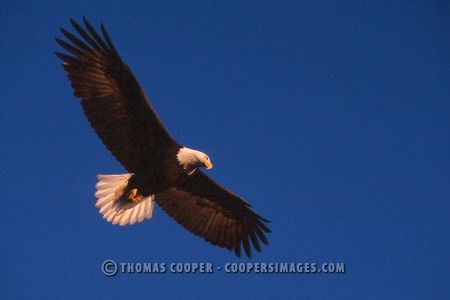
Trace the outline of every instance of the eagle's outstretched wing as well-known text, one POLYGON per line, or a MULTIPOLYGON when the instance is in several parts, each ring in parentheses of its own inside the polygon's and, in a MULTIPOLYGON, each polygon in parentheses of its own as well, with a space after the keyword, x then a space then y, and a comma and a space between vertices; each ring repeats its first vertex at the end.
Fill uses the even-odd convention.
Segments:
POLYGON ((101 29, 104 37, 104 41, 85 17, 84 21, 87 31, 71 19, 72 25, 84 40, 82 40, 62 28, 62 33, 72 44, 56 38, 57 43, 73 55, 68 55, 57 52, 57 56, 63 60, 62 64, 68 75, 76 97, 80 98, 83 109, 91 125, 108 149, 125 168, 131 173, 138 171, 141 166, 158 164, 158 154, 164 152, 159 150, 169 147, 178 145, 172 138, 151 106, 142 88, 128 66, 123 62, 110 39, 103 25, 101 29))
POLYGON ((270 233, 271 231, 263 222, 269 222, 257 214, 251 209, 250 205, 235 194, 223 187, 199 170, 184 179, 184 181, 180 181, 176 186, 156 195, 155 200, 161 208, 177 222, 191 232, 203 238, 212 244, 224 248, 235 251, 236 255, 240 257, 241 249, 242 244, 247 256, 251 257, 251 251, 250 240, 257 252, 261 251, 259 240, 268 246, 268 242, 264 232, 270 233))

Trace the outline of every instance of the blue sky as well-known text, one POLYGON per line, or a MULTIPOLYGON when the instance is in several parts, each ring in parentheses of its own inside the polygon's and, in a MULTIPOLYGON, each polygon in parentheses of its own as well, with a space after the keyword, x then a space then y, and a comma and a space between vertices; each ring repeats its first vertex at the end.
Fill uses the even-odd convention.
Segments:
POLYGON ((1 298, 159 297, 273 298, 281 296, 311 299, 446 299, 450 297, 449 185, 450 121, 450 4, 445 1, 238 1, 2 1, 1 12, 0 78, 3 107, 0 111, 2 171, 1 255, 1 298), (59 27, 70 29, 69 17, 79 21, 86 15, 96 27, 103 21, 120 53, 137 76, 165 125, 180 144, 207 152, 215 166, 208 174, 250 202, 256 211, 271 221, 270 245, 252 259, 237 259, 232 253, 210 245, 190 234, 156 207, 153 219, 121 229, 104 221, 94 206, 95 175, 125 173, 91 130, 55 53, 59 49, 53 37, 62 37, 59 27), (121 274, 107 278, 99 269, 104 259, 141 263, 205 262, 220 266, 234 262, 345 263, 346 274, 228 274, 222 270, 211 274, 121 274))

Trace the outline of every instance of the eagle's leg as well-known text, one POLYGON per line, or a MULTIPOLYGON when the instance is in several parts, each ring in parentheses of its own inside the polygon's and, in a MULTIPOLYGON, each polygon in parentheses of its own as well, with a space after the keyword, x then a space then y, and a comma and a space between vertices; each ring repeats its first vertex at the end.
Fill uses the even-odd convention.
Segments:
POLYGON ((137 202, 141 201, 143 198, 143 196, 137 194, 138 190, 137 189, 133 189, 129 191, 127 195, 127 199, 131 200, 131 201, 136 203, 137 202))

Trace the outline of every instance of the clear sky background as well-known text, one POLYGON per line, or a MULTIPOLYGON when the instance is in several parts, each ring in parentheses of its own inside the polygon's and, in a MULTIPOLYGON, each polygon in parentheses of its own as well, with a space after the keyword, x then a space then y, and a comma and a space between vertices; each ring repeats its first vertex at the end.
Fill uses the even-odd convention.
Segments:
POLYGON ((0 298, 132 297, 237 298, 368 299, 450 299, 450 159, 450 3, 446 1, 50 1, 5 1, 0 4, 1 159, 0 298), (60 50, 53 37, 62 37, 59 27, 70 29, 69 17, 80 21, 85 14, 96 27, 103 21, 121 55, 135 73, 167 128, 181 144, 207 152, 215 166, 207 174, 248 200, 259 214, 271 220, 270 246, 250 260, 209 244, 184 230, 157 207, 152 220, 122 228, 104 222, 94 205, 96 174, 121 174, 125 170, 106 150, 89 125, 54 52, 60 50), (104 276, 99 267, 106 258, 122 262, 208 262, 220 267, 229 262, 301 263, 345 262, 346 274, 227 274, 223 270, 210 274, 119 274, 112 278, 104 276))

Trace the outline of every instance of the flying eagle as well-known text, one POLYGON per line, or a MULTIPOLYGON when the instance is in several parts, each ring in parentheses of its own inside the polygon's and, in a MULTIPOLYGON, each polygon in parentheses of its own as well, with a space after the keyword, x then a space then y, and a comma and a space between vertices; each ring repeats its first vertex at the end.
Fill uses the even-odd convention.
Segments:
POLYGON ((257 251, 261 251, 260 241, 268 246, 265 234, 272 231, 263 223, 268 221, 253 211, 250 205, 237 195, 223 187, 202 172, 199 168, 212 169, 212 163, 206 154, 180 145, 169 134, 149 102, 142 88, 132 72, 119 55, 103 25, 101 25, 103 39, 85 17, 84 24, 87 30, 71 19, 71 24, 81 37, 77 37, 64 29, 60 30, 71 43, 56 38, 57 43, 72 55, 55 52, 60 59, 74 90, 74 96, 81 99, 81 104, 87 119, 106 147, 129 173, 120 175, 98 175, 98 182, 96 186, 96 206, 106 221, 123 226, 152 218, 153 207, 155 202, 173 219, 192 233, 203 238, 211 244, 234 251, 239 258, 242 246, 248 257, 252 257, 250 242, 257 251))

